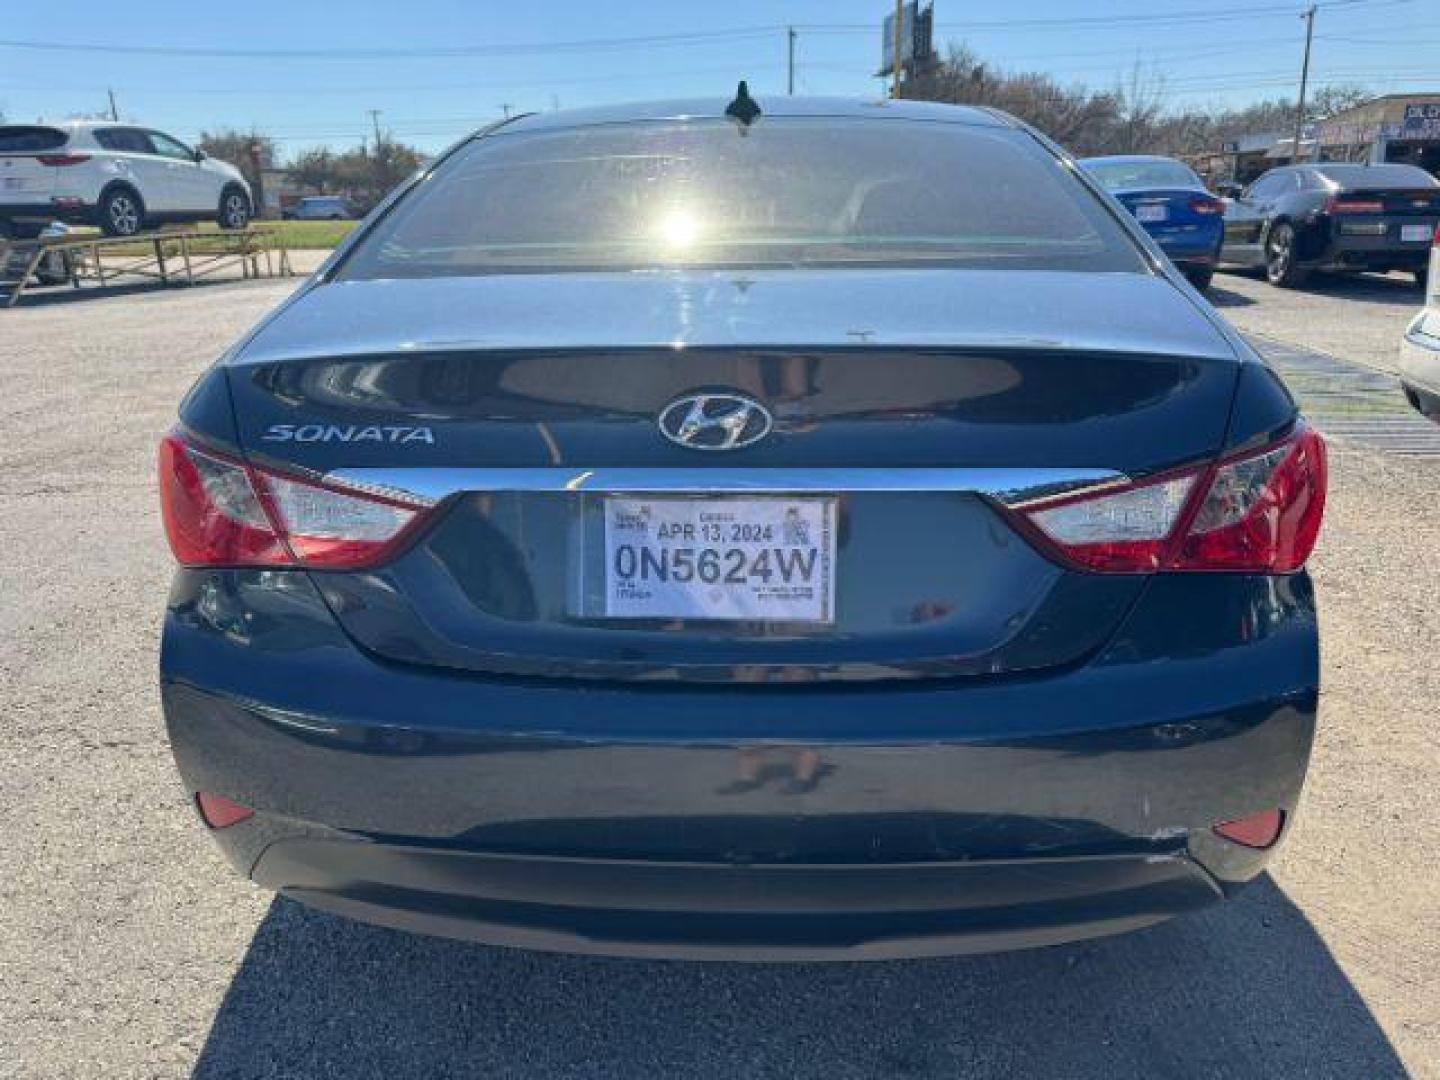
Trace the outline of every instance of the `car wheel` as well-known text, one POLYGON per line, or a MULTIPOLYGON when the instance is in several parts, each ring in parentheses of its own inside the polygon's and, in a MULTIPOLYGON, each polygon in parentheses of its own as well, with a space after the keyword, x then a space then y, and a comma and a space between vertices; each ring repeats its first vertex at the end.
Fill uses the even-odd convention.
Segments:
POLYGON ((1186 277, 1196 290, 1203 293, 1208 289, 1213 279, 1214 271, 1213 267, 1196 267, 1184 271, 1186 277))
POLYGON ((128 237, 140 232, 144 225, 144 208, 139 196, 129 187, 115 187, 106 192, 101 198, 98 209, 99 226, 105 235, 115 237, 128 237))
POLYGON ((250 221, 251 209, 249 200, 243 192, 235 188, 228 188, 223 192, 216 222, 223 229, 237 230, 246 228, 250 221))
POLYGON ((1286 222, 1280 222, 1270 229, 1265 242, 1265 269, 1267 280, 1273 285, 1287 288, 1301 286, 1308 277, 1308 272, 1297 265, 1297 238, 1293 226, 1286 222))

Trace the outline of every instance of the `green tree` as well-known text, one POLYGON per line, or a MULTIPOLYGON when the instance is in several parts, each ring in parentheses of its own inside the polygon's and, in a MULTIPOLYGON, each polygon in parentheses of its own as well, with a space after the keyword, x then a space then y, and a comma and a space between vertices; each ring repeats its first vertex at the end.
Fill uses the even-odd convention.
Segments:
POLYGON ((233 164, 248 176, 253 172, 251 146, 259 145, 262 167, 270 167, 278 158, 275 140, 253 128, 248 133, 232 128, 225 128, 214 131, 203 131, 196 147, 211 157, 233 164))

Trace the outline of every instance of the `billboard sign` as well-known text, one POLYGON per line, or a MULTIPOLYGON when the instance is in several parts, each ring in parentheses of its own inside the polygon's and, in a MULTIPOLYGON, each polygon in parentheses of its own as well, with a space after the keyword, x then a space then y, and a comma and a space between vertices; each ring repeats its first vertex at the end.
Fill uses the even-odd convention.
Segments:
MULTIPOLYGON (((916 59, 928 59, 933 53, 933 5, 927 5, 925 9, 920 9, 918 0, 910 0, 901 6, 902 18, 900 40, 902 70, 913 66, 916 59)), ((894 69, 895 15, 893 11, 886 15, 882 23, 882 62, 878 75, 891 75, 894 69)))

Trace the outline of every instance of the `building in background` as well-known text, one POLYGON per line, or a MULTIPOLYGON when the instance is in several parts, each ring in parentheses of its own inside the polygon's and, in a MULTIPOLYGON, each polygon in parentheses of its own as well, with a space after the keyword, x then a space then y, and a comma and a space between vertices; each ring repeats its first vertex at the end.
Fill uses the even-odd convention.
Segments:
MULTIPOLYGON (((1225 181, 1247 185, 1267 170, 1280 164, 1288 163, 1293 139, 1276 132, 1267 132, 1243 136, 1223 143, 1218 152, 1189 156, 1186 160, 1212 188, 1217 183, 1225 181)), ((1302 138, 1302 151, 1313 145, 1302 138)))
POLYGON ((1393 94, 1376 98, 1335 114, 1321 123, 1318 130, 1319 159, 1324 161, 1391 162, 1415 164, 1440 177, 1440 91, 1422 94, 1393 94))

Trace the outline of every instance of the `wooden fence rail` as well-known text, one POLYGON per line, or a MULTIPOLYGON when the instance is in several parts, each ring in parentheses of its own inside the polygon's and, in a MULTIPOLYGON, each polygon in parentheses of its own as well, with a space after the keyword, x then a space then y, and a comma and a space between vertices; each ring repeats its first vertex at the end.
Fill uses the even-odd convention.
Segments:
POLYGON ((105 287, 119 278, 136 277, 171 284, 193 284, 199 279, 238 264, 244 279, 294 275, 284 237, 280 231, 260 226, 241 230, 160 230, 129 237, 58 237, 21 241, 0 239, 0 279, 9 278, 9 267, 18 266, 18 279, 10 279, 4 307, 16 306, 34 275, 51 254, 61 253, 70 284, 76 289, 89 280, 105 287))

